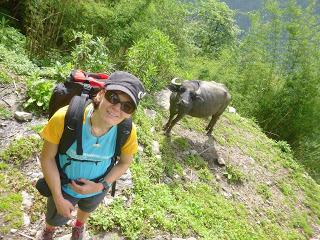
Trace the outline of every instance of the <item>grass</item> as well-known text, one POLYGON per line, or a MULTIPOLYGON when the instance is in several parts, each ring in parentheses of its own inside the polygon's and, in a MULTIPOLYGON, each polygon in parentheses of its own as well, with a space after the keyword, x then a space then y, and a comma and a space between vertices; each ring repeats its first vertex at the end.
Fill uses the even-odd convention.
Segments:
POLYGON ((224 175, 227 179, 229 183, 236 184, 242 184, 247 179, 245 175, 241 170, 234 166, 230 164, 227 164, 226 167, 226 172, 225 170, 224 175))
POLYGON ((258 184, 256 188, 257 193, 259 194, 266 200, 270 199, 272 197, 272 193, 269 187, 265 184, 258 184))
POLYGON ((0 67, 1 72, 0 70, 0 84, 8 84, 12 82, 12 78, 5 72, 1 70, 1 69, 0 67))
POLYGON ((0 185, 0 212, 2 213, 0 216, 0 221, 5 222, 0 227, 0 233, 7 233, 12 228, 16 229, 22 227, 23 221, 22 198, 21 194, 18 192, 23 189, 26 183, 24 178, 18 170, 13 168, 9 165, 3 162, 0 162, 0 178, 2 179, 0 185))
POLYGON ((8 119, 12 117, 12 112, 10 111, 6 108, 2 106, 0 106, 0 118, 3 119, 8 119))
MULTIPOLYGON (((225 169, 226 183, 224 179, 219 180, 236 191, 243 187, 252 186, 252 192, 248 192, 253 199, 258 195, 272 203, 279 197, 283 199, 282 208, 276 209, 271 206, 258 206, 254 212, 251 207, 235 200, 225 198, 219 193, 220 183, 215 181, 214 176, 215 172, 208 168, 207 162, 196 154, 191 155, 187 153, 192 147, 188 139, 175 135, 170 138, 163 137, 161 127, 168 113, 157 107, 152 96, 148 96, 134 115, 134 121, 138 129, 138 139, 143 148, 137 155, 131 168, 133 178, 134 188, 125 191, 124 196, 115 199, 109 207, 100 206, 90 219, 90 228, 97 230, 118 230, 128 239, 149 239, 156 236, 171 236, 187 238, 193 236, 199 239, 251 239, 308 239, 313 233, 312 224, 320 224, 320 187, 307 175, 302 167, 296 163, 291 150, 285 142, 275 142, 265 135, 253 120, 243 118, 237 114, 224 113, 214 128, 213 136, 223 148, 240 150, 243 155, 250 157, 266 171, 278 178, 278 170, 287 170, 275 181, 281 195, 273 196, 270 188, 252 175, 248 178, 239 165, 228 163, 225 169), (161 159, 153 153, 151 144, 155 140, 160 143, 161 159), (155 119, 145 117, 143 107, 155 110, 157 114, 155 119), (191 179, 185 176, 186 171, 192 171, 196 177, 191 179)), ((18 192, 24 189, 34 196, 34 204, 28 213, 33 221, 37 220, 44 209, 44 200, 16 168, 17 168, 41 150, 41 139, 23 138, 14 141, 1 153, 0 172, 1 181, 0 186, 0 220, 5 222, 5 229, 0 227, 0 232, 4 233, 13 228, 20 228, 22 223, 21 196, 18 192)), ((38 70, 26 57, 0 46, 0 60, 1 68, 8 68, 12 73, 29 75, 38 70)), ((183 127, 205 134, 205 128, 210 120, 186 117, 178 123, 183 127)), ((36 126, 32 129, 37 133, 42 126, 36 126)), ((8 74, 4 73, 5 79, 8 74)))
MULTIPOLYGON (((318 210, 315 200, 320 198, 317 194, 313 196, 306 191, 305 203, 312 211, 312 215, 296 215, 293 207, 296 203, 295 188, 300 188, 303 181, 299 176, 299 181, 294 184, 300 187, 292 187, 293 176, 285 178, 276 184, 287 200, 288 208, 293 210, 288 213, 282 210, 262 209, 254 214, 242 204, 222 197, 218 192, 214 176, 204 160, 199 155, 184 155, 185 151, 191 149, 187 139, 175 135, 170 138, 162 136, 159 132, 153 133, 149 132, 151 126, 155 126, 162 121, 146 119, 140 111, 136 117, 143 133, 139 137, 147 150, 153 139, 160 142, 161 159, 154 157, 152 151, 144 151, 137 156, 131 169, 133 174, 134 189, 127 192, 129 198, 134 193, 133 201, 129 204, 122 199, 118 198, 108 207, 100 207, 99 211, 95 212, 90 221, 91 226, 97 230, 110 230, 120 228, 123 235, 129 239, 148 239, 156 236, 169 234, 185 238, 195 235, 200 239, 304 239, 312 233, 310 219, 318 210), (192 180, 184 178, 184 169, 192 169, 198 177, 192 180), (252 217, 261 218, 259 224, 250 220, 252 217), (167 177, 172 180, 166 184, 161 181, 167 177), (259 216, 264 211, 264 217, 259 216)), ((288 168, 289 172, 299 171, 300 167, 292 162, 291 152, 284 143, 276 143, 264 136, 255 123, 237 116, 226 115, 225 120, 229 125, 219 124, 214 135, 220 141, 231 147, 239 147, 244 152, 271 171, 275 171, 275 166, 288 168)), ((228 163, 225 173, 230 184, 244 184, 248 181, 257 181, 249 178, 242 172, 240 167, 228 163)), ((273 199, 270 188, 265 183, 256 185, 256 192, 264 199, 273 199)), ((187 120, 182 125, 187 123, 191 129, 197 128, 202 129, 199 125, 193 125, 192 121, 199 121, 192 118, 187 120)), ((318 189, 318 186, 312 186, 318 189)))
POLYGON ((24 162, 30 159, 35 153, 39 152, 42 146, 42 140, 38 138, 32 137, 22 137, 24 138, 17 139, 11 142, 9 146, 4 150, 0 153, 0 159, 4 160, 5 162, 13 164, 17 166, 21 165, 24 162))

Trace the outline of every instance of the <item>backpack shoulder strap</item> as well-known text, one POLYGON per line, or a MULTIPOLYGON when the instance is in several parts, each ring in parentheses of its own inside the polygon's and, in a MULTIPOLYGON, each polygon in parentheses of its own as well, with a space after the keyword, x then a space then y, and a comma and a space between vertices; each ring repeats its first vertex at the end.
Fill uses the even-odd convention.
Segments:
POLYGON ((82 133, 83 117, 86 106, 91 102, 88 98, 88 94, 83 94, 80 96, 74 96, 70 102, 65 118, 64 125, 64 129, 59 145, 58 149, 58 153, 63 154, 68 150, 75 140, 77 140, 77 149, 76 151, 78 155, 83 155, 82 140, 82 133))
POLYGON ((118 123, 117 132, 117 136, 116 147, 114 157, 119 157, 121 154, 121 149, 127 140, 131 132, 132 128, 132 119, 130 116, 130 118, 123 120, 119 125, 118 123))

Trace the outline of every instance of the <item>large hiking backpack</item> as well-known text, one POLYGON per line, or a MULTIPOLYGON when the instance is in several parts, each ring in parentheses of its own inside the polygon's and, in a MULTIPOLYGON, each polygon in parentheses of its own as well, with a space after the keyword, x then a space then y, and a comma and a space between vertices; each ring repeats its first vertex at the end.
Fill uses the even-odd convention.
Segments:
MULTIPOLYGON (((55 87, 49 103, 49 119, 60 108, 69 105, 65 118, 64 129, 58 148, 58 152, 56 156, 56 161, 59 172, 62 186, 71 182, 61 167, 58 158, 59 154, 64 154, 75 141, 77 141, 77 146, 76 151, 78 155, 83 155, 82 142, 82 133, 83 117, 86 106, 90 103, 92 98, 104 87, 104 83, 108 80, 108 75, 99 73, 89 73, 78 70, 73 70, 67 79, 64 83, 58 83, 55 87)), ((117 131, 117 136, 115 153, 109 167, 103 175, 95 179, 90 179, 91 181, 98 182, 102 180, 110 171, 120 156, 121 152, 121 147, 123 146, 131 132, 132 126, 132 119, 128 118, 118 124, 117 131)), ((36 187, 42 195, 47 197, 51 195, 50 189, 43 178, 38 180, 36 187)), ((111 194, 113 197, 115 193, 116 182, 113 182, 111 194)))

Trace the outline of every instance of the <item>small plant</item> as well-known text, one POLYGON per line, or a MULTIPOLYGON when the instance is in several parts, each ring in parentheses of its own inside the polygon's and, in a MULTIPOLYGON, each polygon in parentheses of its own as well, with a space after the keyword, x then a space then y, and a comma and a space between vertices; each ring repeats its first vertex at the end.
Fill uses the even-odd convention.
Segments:
POLYGON ((4 72, 0 72, 0 84, 7 84, 12 82, 12 78, 7 74, 4 72))
POLYGON ((201 156, 197 155, 190 155, 185 159, 185 163, 189 166, 194 168, 198 170, 204 168, 208 167, 207 166, 207 163, 205 162, 201 156))
POLYGON ((226 166, 226 172, 224 174, 226 177, 229 183, 237 184, 241 184, 242 183, 247 179, 245 175, 238 169, 234 166, 229 164, 227 165, 226 166))
POLYGON ((42 124, 38 124, 40 125, 35 125, 30 128, 32 130, 36 133, 38 133, 43 129, 44 125, 42 124))
POLYGON ((187 150, 190 146, 190 145, 187 139, 180 137, 174 139, 174 143, 176 143, 179 147, 181 150, 187 150))
POLYGON ((7 149, 6 149, 0 153, 0 158, 5 161, 9 163, 11 163, 18 166, 20 165, 32 157, 32 155, 40 151, 42 144, 42 140, 34 137, 27 137, 23 138, 17 139, 10 143, 10 144, 7 149))
POLYGON ((284 182, 279 182, 277 185, 281 192, 286 196, 294 196, 294 189, 293 191, 292 186, 284 182))
POLYGON ((54 83, 52 81, 46 80, 39 78, 37 74, 32 75, 27 81, 27 95, 28 99, 26 103, 23 105, 28 109, 30 109, 36 112, 47 112, 49 106, 49 102, 53 87, 54 87, 54 83))
POLYGON ((258 184, 256 189, 259 195, 260 194, 265 200, 266 198, 266 200, 271 198, 272 194, 269 188, 266 184, 258 184))
POLYGON ((198 170, 198 175, 200 179, 204 182, 211 182, 213 180, 213 176, 211 171, 207 168, 203 168, 203 169, 198 170))
POLYGON ((280 141, 276 142, 276 147, 278 147, 283 153, 287 153, 291 154, 292 152, 290 145, 285 141, 280 141))
POLYGON ((7 108, 0 106, 0 118, 3 119, 8 119, 12 117, 12 114, 7 108))

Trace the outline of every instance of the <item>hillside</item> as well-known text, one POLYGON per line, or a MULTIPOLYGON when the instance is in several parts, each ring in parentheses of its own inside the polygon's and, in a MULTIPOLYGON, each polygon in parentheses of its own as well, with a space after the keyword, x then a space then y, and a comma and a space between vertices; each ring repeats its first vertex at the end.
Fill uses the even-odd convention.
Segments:
MULTIPOLYGON (((207 239, 315 239, 320 233, 320 188, 293 159, 289 146, 284 142, 275 142, 264 135, 255 123, 236 114, 226 112, 218 122, 214 130, 213 137, 207 137, 203 130, 207 121, 188 117, 174 128, 172 138, 164 137, 161 128, 169 112, 158 105, 167 102, 168 91, 164 91, 158 98, 149 95, 134 117, 139 133, 140 150, 131 169, 131 174, 124 180, 130 183, 118 193, 116 198, 107 200, 97 213, 91 218, 89 232, 98 239, 108 239, 107 236, 117 239, 207 239)), ((46 120, 42 117, 33 117, 32 122, 18 123, 10 114, 22 102, 24 79, 9 69, 1 62, 1 76, 7 76, 7 81, 1 83, 1 146, 2 150, 0 166, 2 181, 0 188, 0 231, 3 239, 31 239, 40 229, 43 219, 41 211, 44 207, 44 199, 32 188, 32 181, 39 176, 39 166, 37 161, 41 142, 35 134, 46 120)), ((58 235, 64 235, 68 233, 67 229, 62 228, 58 235)))
MULTIPOLYGON (((171 138, 163 135, 162 128, 168 117, 167 107, 169 92, 165 89, 160 92, 150 92, 136 112, 134 118, 138 131, 139 151, 130 169, 118 182, 116 198, 106 197, 104 202, 90 219, 88 229, 89 239, 144 239, 161 240, 230 239, 235 240, 262 239, 320 239, 320 187, 294 159, 289 145, 282 141, 277 142, 267 137, 253 120, 244 118, 238 113, 225 112, 219 120, 211 137, 205 136, 204 129, 208 120, 187 117, 174 127, 171 138)), ((25 37, 12 28, 7 28, 4 41, 0 45, 0 175, 2 180, 0 184, 0 239, 33 239, 40 231, 44 221, 45 198, 41 197, 33 186, 34 181, 41 176, 38 160, 42 142, 37 134, 47 121, 44 115, 53 83, 66 77, 70 70, 71 63, 50 62, 43 66, 39 60, 36 65, 25 53, 25 37), (27 120, 17 121, 14 115, 18 109, 32 114, 26 114, 27 120)), ((55 236, 67 237, 70 232, 69 227, 61 227, 55 236)))

